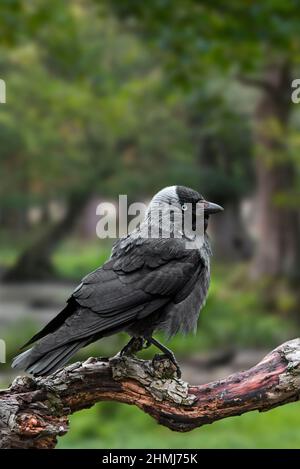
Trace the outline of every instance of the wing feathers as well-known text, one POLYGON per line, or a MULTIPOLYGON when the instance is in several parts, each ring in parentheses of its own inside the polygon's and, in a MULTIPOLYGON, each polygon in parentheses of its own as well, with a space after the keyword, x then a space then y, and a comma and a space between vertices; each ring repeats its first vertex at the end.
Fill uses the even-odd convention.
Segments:
POLYGON ((23 367, 35 374, 46 374, 52 372, 67 361, 79 348, 99 338, 123 329, 135 321, 146 317, 172 302, 178 302, 188 297, 200 275, 203 266, 199 252, 185 249, 184 243, 174 239, 132 239, 128 238, 117 243, 113 250, 111 259, 101 268, 97 269, 85 277, 69 299, 66 308, 27 343, 27 345, 38 339, 35 346, 14 359, 13 367, 23 367))

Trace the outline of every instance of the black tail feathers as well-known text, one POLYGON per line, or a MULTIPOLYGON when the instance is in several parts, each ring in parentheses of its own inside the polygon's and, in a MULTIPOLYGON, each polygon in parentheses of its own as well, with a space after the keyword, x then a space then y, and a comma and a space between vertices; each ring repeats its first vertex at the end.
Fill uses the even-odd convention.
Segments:
POLYGON ((72 356, 82 347, 87 344, 81 340, 65 344, 53 350, 44 353, 40 352, 37 356, 35 352, 35 347, 29 349, 15 357, 12 364, 12 367, 18 369, 22 369, 35 376, 42 376, 51 374, 55 371, 63 366, 69 359, 72 356))

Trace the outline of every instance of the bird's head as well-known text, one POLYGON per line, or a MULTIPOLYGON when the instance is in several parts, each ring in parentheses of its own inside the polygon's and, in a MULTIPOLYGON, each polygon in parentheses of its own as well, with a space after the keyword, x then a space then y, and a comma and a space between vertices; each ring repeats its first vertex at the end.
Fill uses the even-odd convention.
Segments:
POLYGON ((192 229, 196 230, 196 223, 197 217, 204 217, 204 231, 206 232, 210 215, 223 211, 223 209, 220 205, 208 201, 198 192, 190 188, 183 186, 170 186, 159 191, 152 199, 149 208, 151 210, 155 210, 156 207, 164 205, 167 206, 171 206, 173 210, 175 208, 178 213, 181 212, 183 220, 186 211, 191 211, 192 229))

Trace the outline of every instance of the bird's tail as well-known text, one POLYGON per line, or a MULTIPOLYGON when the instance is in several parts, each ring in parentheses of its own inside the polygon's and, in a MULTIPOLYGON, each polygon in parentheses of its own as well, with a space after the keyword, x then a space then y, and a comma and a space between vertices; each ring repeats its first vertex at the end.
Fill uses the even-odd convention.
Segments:
POLYGON ((36 347, 33 347, 15 357, 12 364, 12 368, 22 369, 36 376, 41 376, 51 374, 65 364, 71 356, 75 354, 77 350, 86 345, 86 341, 80 340, 68 343, 49 351, 36 353, 36 347))

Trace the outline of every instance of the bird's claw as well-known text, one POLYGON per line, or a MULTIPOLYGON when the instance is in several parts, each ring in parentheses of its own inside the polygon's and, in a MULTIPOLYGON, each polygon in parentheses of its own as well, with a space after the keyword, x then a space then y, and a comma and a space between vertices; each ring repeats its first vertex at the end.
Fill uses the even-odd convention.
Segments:
POLYGON ((181 378, 182 374, 180 367, 174 355, 170 355, 166 354, 167 357, 175 367, 177 376, 178 380, 179 379, 181 378))
POLYGON ((179 365, 175 359, 175 361, 171 360, 174 365, 175 365, 176 369, 177 378, 180 379, 182 375, 182 373, 179 365))
MULTIPOLYGON (((133 337, 123 348, 118 355, 122 357, 123 356, 132 356, 140 351, 149 347, 154 343, 149 339, 141 337, 133 337)), ((162 356, 166 357, 170 362, 174 365, 177 377, 179 380, 181 378, 182 374, 181 370, 177 361, 174 354, 169 350, 164 347, 164 353, 162 356)))
POLYGON ((132 338, 123 348, 120 352, 120 356, 130 356, 134 355, 138 352, 144 348, 144 339, 141 337, 134 337, 136 338, 132 338))
POLYGON ((163 354, 155 355, 152 361, 153 365, 156 370, 160 369, 160 373, 161 373, 167 377, 172 378, 176 373, 176 377, 180 380, 182 373, 178 363, 177 363, 176 359, 172 357, 169 354, 165 353, 163 354), (167 363, 162 364, 162 361, 167 363))

